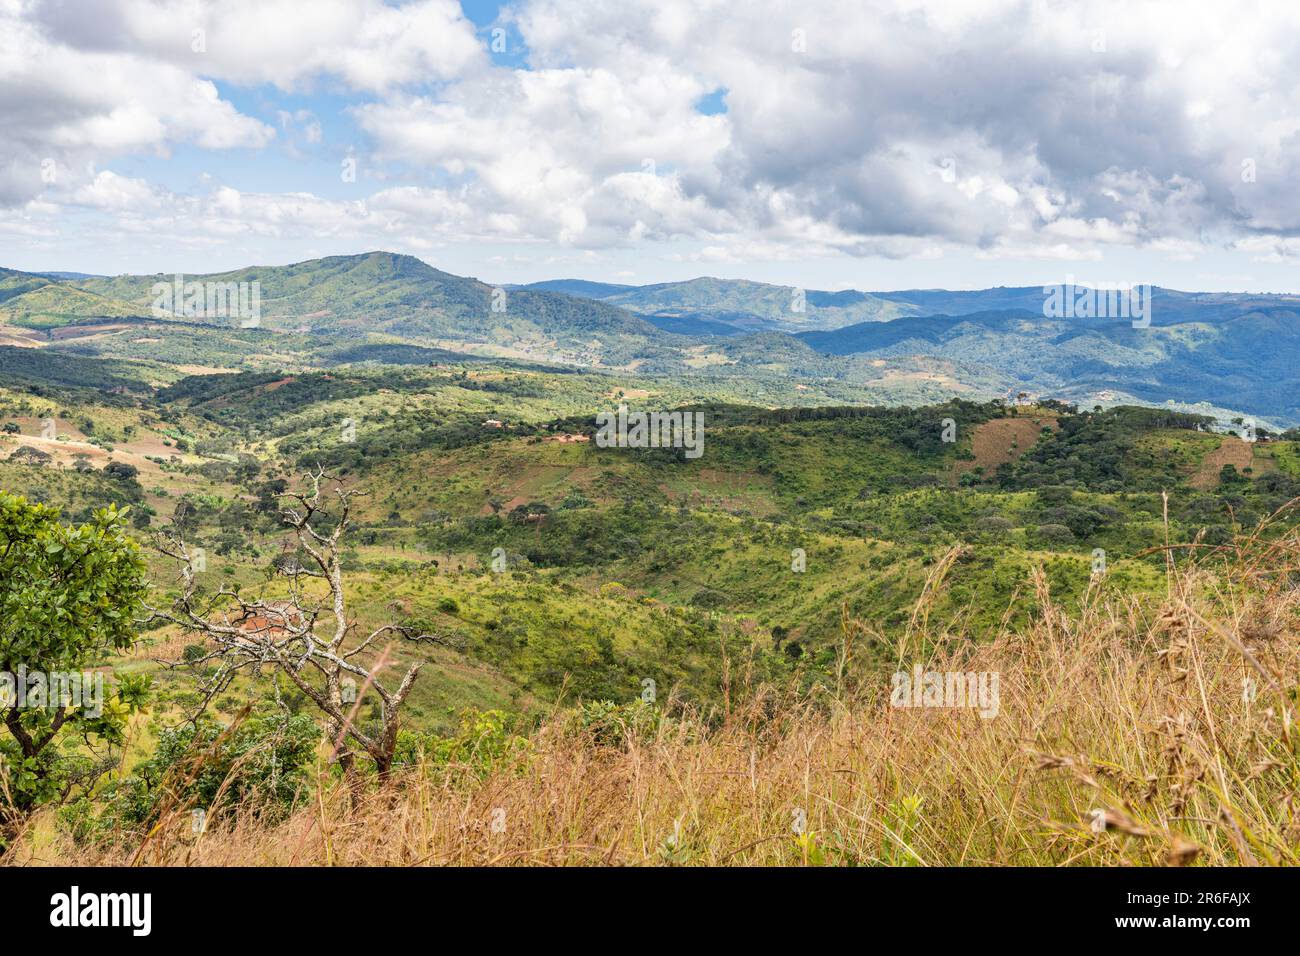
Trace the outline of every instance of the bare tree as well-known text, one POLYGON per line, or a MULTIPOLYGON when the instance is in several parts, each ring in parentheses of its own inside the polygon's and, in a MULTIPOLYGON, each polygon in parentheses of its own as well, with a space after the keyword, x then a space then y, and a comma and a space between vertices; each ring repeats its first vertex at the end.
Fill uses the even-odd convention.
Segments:
POLYGON ((298 553, 279 557, 272 565, 273 574, 287 580, 287 598, 248 600, 228 584, 205 595, 198 586, 193 552, 174 529, 159 536, 158 549, 180 563, 181 592, 170 609, 149 608, 155 621, 161 620, 206 637, 215 649, 183 663, 195 666, 215 664, 215 671, 203 682, 204 706, 227 687, 241 671, 257 674, 265 667, 285 675, 326 717, 338 759, 350 781, 355 782, 355 761, 360 752, 372 758, 382 779, 390 772, 396 747, 400 711, 421 669, 421 662, 412 663, 395 687, 380 677, 387 660, 387 648, 376 656, 377 642, 386 636, 418 642, 450 643, 443 638, 400 624, 386 624, 363 635, 348 614, 341 563, 342 542, 349 525, 352 499, 363 493, 355 489, 345 489, 319 468, 303 479, 310 492, 285 494, 289 504, 279 514, 297 539, 298 553), (381 713, 378 729, 359 727, 354 718, 360 699, 371 688, 379 698, 381 713), (325 508, 337 504, 334 514, 325 508))

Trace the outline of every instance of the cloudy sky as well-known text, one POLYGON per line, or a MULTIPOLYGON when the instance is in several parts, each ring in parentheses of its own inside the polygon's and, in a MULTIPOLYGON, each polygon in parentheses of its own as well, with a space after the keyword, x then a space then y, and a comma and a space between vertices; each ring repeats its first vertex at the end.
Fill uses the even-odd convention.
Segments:
POLYGON ((410 253, 446 270, 502 283, 568 276, 639 284, 717 274, 821 288, 978 287, 1063 281, 1152 282, 1185 289, 1300 290, 1300 3, 916 1, 902 0, 521 0, 511 3, 444 0, 0 0, 0 266, 97 272, 209 271, 379 249, 410 253))

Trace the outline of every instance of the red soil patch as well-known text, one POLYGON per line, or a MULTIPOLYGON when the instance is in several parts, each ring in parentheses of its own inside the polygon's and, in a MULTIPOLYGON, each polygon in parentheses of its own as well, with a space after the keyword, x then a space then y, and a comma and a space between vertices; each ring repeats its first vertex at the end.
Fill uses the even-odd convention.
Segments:
POLYGON ((51 339, 58 340, 91 336, 106 332, 113 332, 125 330, 132 327, 128 324, 118 323, 106 324, 69 326, 52 329, 49 334, 51 339))
POLYGON ((1058 421, 1055 417, 1035 415, 1033 416, 994 419, 976 426, 972 438, 971 450, 974 456, 973 460, 958 461, 955 465, 954 478, 982 466, 984 475, 993 475, 1001 464, 1012 462, 1020 457, 1037 442, 1044 427, 1057 428, 1058 421))
POLYGON ((1189 483, 1194 487, 1202 490, 1217 487, 1220 482, 1220 472, 1225 465, 1232 463, 1240 473, 1247 468, 1258 470, 1254 465, 1254 444, 1232 436, 1224 436, 1218 448, 1207 453, 1189 483))
POLYGON ((84 457, 98 470, 113 460, 133 465, 139 470, 142 483, 147 479, 156 480, 163 474, 160 467, 147 456, 168 457, 178 454, 175 448, 164 446, 161 438, 153 435, 145 435, 130 443, 114 443, 116 449, 112 452, 90 443, 82 432, 62 418, 55 418, 58 438, 53 440, 40 437, 43 419, 22 416, 14 419, 23 431, 14 435, 0 435, 0 461, 5 460, 19 447, 27 445, 52 455, 52 466, 70 468, 79 457, 84 457))
POLYGON ((154 435, 144 435, 129 442, 118 444, 116 447, 130 453, 145 456, 158 456, 166 458, 180 454, 175 447, 166 445, 162 437, 154 435))
MULTIPOLYGON (((44 416, 17 416, 10 419, 18 424, 25 439, 39 439, 46 419, 44 416)), ((75 442, 85 442, 87 437, 83 432, 66 419, 58 416, 53 416, 57 436, 64 436, 75 442)))

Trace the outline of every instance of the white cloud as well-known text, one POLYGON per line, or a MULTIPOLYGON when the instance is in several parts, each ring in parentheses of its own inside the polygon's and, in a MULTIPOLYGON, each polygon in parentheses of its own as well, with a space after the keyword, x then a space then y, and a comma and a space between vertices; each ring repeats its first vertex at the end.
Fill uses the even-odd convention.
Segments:
MULTIPOLYGON (((221 99, 212 83, 175 66, 126 50, 75 49, 51 38, 35 22, 14 15, 12 7, 0 13, 0 126, 5 132, 0 149, 0 204, 25 202, 45 187, 89 178, 88 167, 93 161, 128 153, 166 152, 175 144, 189 142, 208 149, 264 146, 274 131, 256 119, 242 115, 228 102, 221 99)), ((28 4, 21 11, 44 8, 28 4)))
POLYGON ((71 203, 99 209, 137 212, 159 206, 164 199, 152 186, 143 180, 123 177, 109 171, 102 171, 88 184, 76 190, 71 197, 71 203))
POLYGON ((386 4, 378 0, 110 0, 95 5, 11 0, 0 8, 0 203, 19 208, 34 198, 105 211, 122 230, 208 228, 211 236, 345 235, 416 244, 506 240, 585 250, 694 243, 696 257, 723 261, 831 256, 936 257, 958 249, 982 258, 1096 259, 1108 250, 1146 250, 1169 259, 1190 260, 1215 245, 1273 259, 1291 258, 1300 226, 1300 75, 1300 8, 1264 3, 1093 0, 1069 5, 1013 0, 982 3, 832 0, 812 6, 795 0, 523 0, 502 12, 526 43, 527 70, 496 65, 454 0, 386 4), (175 198, 139 180, 89 172, 87 162, 117 155, 165 155, 181 143, 211 150, 266 148, 277 136, 295 161, 328 144, 321 117, 295 103, 273 112, 278 130, 223 100, 216 82, 252 90, 337 92, 371 143, 357 146, 371 194, 347 200, 321 198, 286 183, 284 194, 223 188, 175 198), (717 90, 725 91, 725 114, 703 116, 696 104, 717 90), (54 159, 58 181, 41 179, 44 158, 54 159))
MULTIPOLYGON (((192 144, 206 150, 261 149, 277 135, 274 127, 241 112, 220 95, 214 80, 248 87, 269 83, 290 91, 332 81, 354 91, 380 92, 404 84, 445 80, 484 66, 487 58, 454 0, 428 0, 393 7, 376 0, 223 0, 106 0, 94 3, 13 0, 0 8, 0 127, 6 131, 0 146, 0 205, 26 202, 51 183, 42 176, 42 162, 49 160, 66 176, 84 180, 87 164, 130 154, 165 155, 178 144, 192 144)), ((302 110, 289 114, 303 143, 320 142, 321 124, 302 110)))
POLYGON ((243 86, 270 83, 284 90, 303 89, 323 77, 334 77, 353 89, 375 92, 406 84, 449 79, 486 63, 486 55, 455 0, 418 0, 393 7, 378 0, 97 0, 92 9, 88 4, 41 3, 33 5, 34 17, 54 40, 84 50, 100 48, 125 52, 243 86))
MULTIPOLYGON (((1300 113, 1300 84, 1293 82, 1300 53, 1300 11, 1259 3, 1239 7, 1187 2, 1046 4, 1021 1, 992 4, 836 1, 815 6, 785 2, 640 4, 532 0, 516 16, 538 65, 605 72, 626 86, 652 75, 669 88, 727 89, 726 144, 707 158, 674 156, 686 202, 699 197, 740 219, 739 230, 752 236, 780 227, 774 210, 796 211, 866 244, 889 237, 914 236, 998 254, 998 248, 1040 248, 1044 255, 1074 254, 1076 243, 1088 248, 1179 242, 1185 252, 1208 230, 1227 237, 1240 228, 1300 231, 1300 196, 1285 194, 1300 168, 1293 142, 1300 113), (1256 155, 1269 172, 1250 184, 1239 176, 1242 158, 1256 155), (956 172, 948 180, 927 173, 946 160, 956 172), (791 49, 794 29, 807 39, 804 53, 791 49)), ((445 126, 443 136, 454 141, 459 131, 445 126)), ((532 135, 548 140, 540 122, 532 135)))

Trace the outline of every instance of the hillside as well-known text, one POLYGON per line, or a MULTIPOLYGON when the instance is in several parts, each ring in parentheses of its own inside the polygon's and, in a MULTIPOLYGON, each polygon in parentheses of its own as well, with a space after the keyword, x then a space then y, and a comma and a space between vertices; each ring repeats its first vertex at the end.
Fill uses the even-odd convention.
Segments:
MULTIPOLYGON (((363 665, 422 666, 403 706, 394 780, 419 795, 417 768, 476 766, 514 778, 508 756, 572 739, 575 757, 626 755, 630 740, 674 726, 704 750, 673 750, 671 758, 719 760, 732 713, 779 714, 777 697, 800 709, 788 746, 833 729, 814 722, 829 704, 879 723, 879 689, 905 645, 913 655, 1009 661, 1042 636, 1045 603, 1091 635, 1097 609, 1154 605, 1168 589, 1165 541, 1180 567, 1195 557, 1199 582, 1231 581, 1235 541, 1280 542, 1295 531, 1291 515, 1268 519, 1300 494, 1300 435, 1261 433, 1254 444, 1214 430, 1212 418, 1134 406, 1091 411, 1053 400, 1034 404, 947 398, 957 366, 935 359, 822 356, 802 338, 774 332, 712 340, 682 350, 691 372, 667 376, 492 358, 407 342, 145 319, 123 331, 0 351, 0 490, 61 508, 63 521, 82 522, 114 504, 147 558, 150 602, 171 608, 180 595, 177 564, 155 549, 162 533, 177 534, 205 557, 196 579, 204 594, 284 601, 286 569, 305 559, 278 511, 321 468, 333 486, 358 490, 339 564, 350 618, 361 632, 390 623, 431 637, 422 643, 395 639, 352 658, 363 665), (622 405, 702 414, 705 425, 698 459, 673 448, 599 447, 596 414, 622 405), (891 407, 834 400, 831 366, 863 396, 874 387, 940 395, 934 403, 891 407), (208 361, 244 350, 228 367, 191 373, 155 356, 188 338, 208 361), (95 346, 133 341, 154 359, 97 357, 95 346), (307 363, 275 365, 276 350, 293 347, 307 363)), ((209 808, 214 833, 258 827, 257 853, 279 854, 275 825, 303 811, 305 799, 334 800, 333 782, 311 777, 321 729, 310 697, 258 668, 220 677, 211 636, 155 620, 134 646, 95 661, 123 678, 150 680, 149 711, 132 717, 120 764, 94 793, 34 822, 33 838, 84 858, 115 859, 158 819, 152 779, 192 751, 195 728, 232 727, 238 752, 271 750, 276 786, 266 789, 266 764, 227 768, 185 797, 209 808), (212 789, 228 778, 245 817, 230 816, 212 789), (205 724, 187 722, 206 699, 205 724)), ((385 712, 375 693, 360 692, 359 726, 374 727, 385 712)), ((897 853, 860 835, 848 853, 867 861, 897 853)), ((985 754, 990 764, 1006 764, 1018 721, 985 754)), ((710 860, 732 851, 705 839, 688 858, 710 860)), ((940 342, 957 327, 937 319, 917 323, 940 342)), ((255 846, 222 838, 224 860, 255 846)), ((967 326, 1020 323, 1013 313, 967 326)), ((918 850, 948 861, 939 842, 918 850)), ((896 323, 871 323, 886 338, 896 323)))
POLYGON ((573 280, 553 280, 527 286, 536 289, 554 289, 616 305, 639 314, 680 323, 717 324, 743 330, 775 330, 830 329, 869 319, 880 320, 917 312, 916 308, 871 294, 851 290, 836 292, 797 289, 760 282, 703 277, 687 281, 639 286, 622 286, 573 280))
MULTIPOLYGON (((1300 493, 1300 442, 1271 435, 1253 445, 1208 430, 1210 419, 1138 407, 1085 412, 1060 403, 1026 406, 960 401, 915 408, 843 406, 764 408, 721 398, 694 402, 684 381, 435 357, 435 364, 358 364, 329 371, 233 372, 182 377, 156 388, 137 365, 13 348, 0 366, 0 488, 60 506, 76 522, 107 502, 127 507, 140 542, 168 527, 205 552, 204 586, 282 595, 273 571, 293 554, 276 511, 279 496, 320 466, 360 491, 345 554, 348 598, 359 626, 394 620, 440 635, 439 645, 398 645, 399 662, 424 665, 405 710, 399 778, 418 795, 416 768, 482 759, 484 773, 513 775, 509 755, 563 740, 618 762, 636 739, 705 749, 664 751, 664 759, 706 759, 721 769, 731 715, 773 707, 773 693, 807 704, 785 748, 817 732, 828 699, 882 730, 881 754, 898 714, 881 713, 880 687, 901 648, 1004 668, 1009 720, 981 753, 990 768, 1018 759, 1030 712, 1010 688, 1065 666, 1026 656, 1049 629, 1077 619, 1078 645, 1051 643, 1060 654, 1097 654, 1098 618, 1166 594, 1165 540, 1198 544, 1173 552, 1179 567, 1196 557, 1198 581, 1228 580, 1239 535, 1280 542, 1295 532, 1292 518, 1265 519, 1300 493), (691 460, 670 449, 598 448, 593 411, 618 404, 699 409, 707 420, 703 456, 691 460), (1018 679, 1015 661, 1038 660, 1048 670, 1018 679), (647 678, 657 689, 657 703, 643 703, 647 678)), ((48 845, 108 860, 137 838, 148 809, 135 788, 159 758, 154 750, 201 701, 205 667, 160 668, 157 659, 199 659, 212 645, 173 627, 152 627, 138 648, 107 660, 122 673, 152 678, 151 711, 136 718, 129 759, 100 797, 38 824, 48 845)), ((248 673, 218 689, 208 714, 233 725, 247 719, 248 746, 278 720, 267 676, 248 673)), ((898 851, 862 835, 815 851, 885 861, 898 851)), ((221 840, 221 860, 279 854, 273 830, 255 843, 221 840)), ((162 603, 175 596, 175 567, 151 552, 151 586, 162 603)), ((706 829, 681 852, 709 861, 729 852, 706 829)), ((254 826, 270 826, 298 808, 291 788, 254 826)), ((953 862, 951 840, 914 844, 928 858, 953 862)), ((311 712, 301 693, 280 689, 290 713, 311 712)), ((363 694, 359 720, 378 720, 377 700, 363 694)), ((1227 854, 1203 831, 1194 832, 1208 853, 1227 854)), ((237 825, 211 803, 214 828, 237 825)), ((1141 852, 1095 849, 1135 863, 1141 852)), ((996 860, 996 846, 979 843, 979 859, 996 860)), ((1072 719, 1089 720, 1082 692, 1072 719)), ((1044 810, 1065 811, 1037 788, 1044 810)), ((291 768, 295 752, 275 751, 291 768)))
POLYGON ((437 356, 438 364, 354 366, 329 372, 265 372, 188 376, 156 390, 132 375, 133 365, 35 353, 42 364, 23 368, 30 350, 0 350, 0 382, 10 388, 0 410, 16 427, 0 439, 0 475, 6 488, 81 507, 102 493, 100 472, 114 458, 141 471, 134 497, 144 526, 161 526, 183 506, 198 537, 242 581, 280 544, 264 498, 271 483, 321 465, 365 490, 355 568, 363 585, 457 631, 474 665, 488 667, 496 686, 544 699, 565 680, 582 696, 617 696, 639 668, 665 669, 706 697, 713 663, 702 660, 686 670, 664 650, 657 618, 639 609, 665 604, 707 630, 708 613, 722 612, 766 632, 779 652, 764 666, 788 668, 787 640, 813 651, 834 640, 840 605, 885 627, 902 623, 936 557, 955 545, 966 549, 936 610, 977 636, 1004 616, 1028 613, 1016 591, 1034 565, 1044 560, 1061 599, 1082 593, 1093 548, 1112 554, 1113 581, 1135 588, 1151 583, 1158 564, 1137 555, 1162 541, 1160 490, 1172 490, 1173 534, 1218 542, 1300 493, 1292 442, 1266 442, 1227 480, 1217 473, 1222 436, 1206 431, 1209 419, 1130 408, 1097 413, 956 401, 925 408, 812 407, 768 410, 723 400, 723 390, 701 402, 684 381, 567 373, 437 356), (621 401, 701 408, 709 424, 706 452, 699 460, 594 446, 592 411, 621 401), (600 667, 578 664, 574 654, 597 654, 606 627, 620 653, 600 667), (483 575, 496 547, 519 558, 511 576, 483 575), (807 553, 807 569, 790 590, 789 553, 796 547, 807 553), (52 457, 46 464, 4 463, 25 446, 52 457), (40 421, 54 418, 60 438, 42 438, 40 421), (952 419, 957 440, 946 444, 940 432, 952 419), (519 587, 535 595, 517 606, 519 587))
MULTIPOLYGON (((932 673, 999 674, 996 720, 968 708, 891 707, 889 679, 858 669, 855 655, 877 635, 869 623, 846 617, 838 655, 840 680, 817 701, 759 682, 740 668, 722 712, 640 703, 587 707, 551 714, 535 727, 487 715, 467 722, 445 740, 412 747, 394 779, 353 807, 339 781, 322 782, 317 800, 285 810, 241 794, 216 804, 212 837, 195 840, 186 817, 165 822, 144 854, 136 840, 80 839, 48 812, 6 862, 16 866, 56 863, 108 865, 427 865, 892 866, 1294 866, 1300 864, 1288 808, 1298 764, 1285 713, 1289 697, 1272 675, 1293 677, 1300 664, 1293 639, 1262 642, 1251 635, 1261 629, 1291 632, 1300 617, 1296 591, 1268 563, 1295 560, 1296 540, 1264 549, 1248 544, 1232 567, 1233 596, 1203 588, 1194 563, 1179 564, 1165 589, 1137 600, 1098 596, 1077 612, 1061 609, 1040 580, 1036 620, 973 650, 945 641, 917 604, 915 639, 940 648, 926 660, 932 673)), ((894 648, 904 665, 909 651, 902 641, 894 648)))
POLYGON ((29 274, 0 268, 0 325, 7 324, 31 329, 46 330, 97 318, 113 318, 147 314, 147 308, 135 306, 110 296, 78 288, 54 276, 29 274))
MULTIPOLYGON (((442 272, 412 257, 377 252, 362 255, 333 257, 280 267, 252 267, 224 273, 185 276, 186 282, 259 283, 262 319, 266 329, 352 336, 381 333, 430 345, 446 341, 488 347, 506 354, 619 366, 635 361, 648 364, 671 354, 656 327, 613 307, 558 294, 528 290, 500 290, 479 281, 442 272)), ((152 304, 154 283, 172 283, 173 276, 159 274, 76 280, 76 288, 127 301, 140 310, 152 304)))
POLYGON ((798 338, 818 351, 831 354, 882 357, 924 354, 956 361, 980 363, 1022 383, 1023 388, 1085 403, 1101 392, 1116 392, 1150 402, 1206 403, 1288 423, 1300 420, 1300 372, 1291 357, 1300 353, 1300 309, 1251 310, 1231 318, 1220 316, 1213 322, 1183 322, 1140 329, 1126 321, 1050 319, 1026 310, 992 311, 951 316, 943 315, 862 323, 831 331, 797 333, 798 338))
POLYGON ((976 399, 1027 392, 1088 405, 1147 403, 1216 415, 1222 422, 1246 415, 1280 428, 1300 421, 1297 374, 1290 359, 1300 348, 1300 307, 1295 296, 1248 296, 1155 290, 1151 328, 1135 328, 1125 320, 1045 318, 1041 288, 879 293, 806 291, 754 282, 705 279, 638 287, 566 279, 500 289, 438 270, 412 257, 378 252, 184 278, 205 284, 258 283, 261 315, 256 323, 225 315, 153 314, 155 283, 172 284, 173 275, 59 278, 8 271, 0 274, 0 345, 56 349, 82 356, 167 363, 187 373, 228 369, 326 368, 341 360, 400 364, 458 356, 684 377, 700 392, 718 390, 775 404, 823 404, 839 402, 927 403, 954 396, 976 399))
MULTIPOLYGON (((1042 314, 1044 286, 1003 287, 975 290, 925 289, 869 292, 853 289, 830 291, 805 290, 807 316, 791 314, 790 305, 794 289, 745 280, 700 278, 683 282, 628 286, 569 279, 551 280, 530 285, 613 303, 638 312, 707 316, 713 313, 740 327, 758 325, 767 319, 783 330, 832 329, 865 321, 883 321, 908 316, 951 315, 1020 310, 1042 314)), ((1182 291, 1152 286, 1152 324, 1228 321, 1255 310, 1300 308, 1300 296, 1288 294, 1203 293, 1182 291)))
MULTIPOLYGON (((805 313, 792 312, 795 290, 751 281, 704 279, 627 288, 565 279, 542 284, 637 311, 665 330, 710 341, 734 339, 737 346, 712 346, 719 355, 762 356, 754 367, 784 365, 770 360, 774 349, 785 359, 796 353, 773 338, 745 341, 745 333, 782 331, 793 334, 824 356, 859 356, 890 362, 922 357, 947 361, 957 383, 985 396, 1022 390, 1086 403, 1141 402, 1192 406, 1227 418, 1244 413, 1283 425, 1300 421, 1293 356, 1300 353, 1300 296, 1190 293, 1156 287, 1151 292, 1151 328, 1134 328, 1128 320, 1046 318, 1042 286, 965 291, 923 290, 867 293, 856 290, 804 293, 805 313)), ((825 362, 816 370, 819 375, 860 382, 862 364, 825 362)), ((811 360, 800 363, 807 370, 819 364, 811 360)), ((915 392, 899 400, 916 401, 915 392)))

